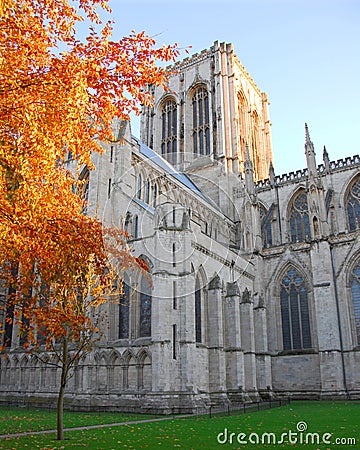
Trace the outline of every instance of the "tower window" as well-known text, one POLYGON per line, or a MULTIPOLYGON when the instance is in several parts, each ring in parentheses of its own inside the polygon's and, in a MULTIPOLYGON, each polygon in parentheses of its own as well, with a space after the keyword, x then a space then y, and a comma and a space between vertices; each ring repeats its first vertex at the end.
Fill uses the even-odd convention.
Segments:
POLYGON ((177 106, 175 101, 169 98, 163 106, 162 111, 162 133, 161 150, 162 156, 170 162, 174 164, 176 163, 177 141, 177 106))
POLYGON ((193 120, 193 149, 194 155, 210 155, 210 141, 209 106, 209 102, 208 91, 204 87, 200 87, 196 89, 196 90, 192 98, 193 120))

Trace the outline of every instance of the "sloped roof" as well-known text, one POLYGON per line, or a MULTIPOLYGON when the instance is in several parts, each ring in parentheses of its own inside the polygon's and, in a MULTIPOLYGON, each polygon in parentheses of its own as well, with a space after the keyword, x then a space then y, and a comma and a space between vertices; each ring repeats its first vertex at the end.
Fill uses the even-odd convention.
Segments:
POLYGON ((178 171, 166 160, 159 154, 138 139, 134 136, 132 136, 135 141, 139 144, 140 149, 140 153, 152 161, 166 172, 199 196, 214 207, 216 207, 212 201, 206 197, 187 175, 183 173, 178 171))

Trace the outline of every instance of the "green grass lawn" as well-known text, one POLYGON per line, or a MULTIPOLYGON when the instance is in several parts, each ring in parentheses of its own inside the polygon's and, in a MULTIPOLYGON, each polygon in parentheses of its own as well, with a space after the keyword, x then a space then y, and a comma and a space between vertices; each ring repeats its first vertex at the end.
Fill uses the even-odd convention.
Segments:
MULTIPOLYGON (((50 430, 56 428, 56 410, 40 409, 31 409, 19 407, 0 407, 0 435, 18 433, 31 431, 50 430)), ((69 428, 111 423, 115 423, 139 420, 149 418, 157 417, 153 415, 137 414, 113 413, 105 412, 76 412, 64 411, 64 428, 69 428)))
MULTIPOLYGON (((239 449, 259 449, 263 448, 276 449, 318 449, 347 448, 360 449, 360 402, 293 402, 289 405, 269 410, 229 416, 203 416, 105 428, 66 432, 66 441, 56 442, 54 435, 39 435, 0 440, 0 449, 69 449, 80 448, 109 450, 114 449, 176 449, 193 450, 202 449, 207 450, 224 448, 239 449), (257 436, 261 439, 263 433, 275 433, 276 439, 281 440, 281 434, 290 431, 299 435, 292 435, 292 439, 300 439, 300 434, 296 428, 305 421, 307 428, 302 434, 304 443, 308 433, 318 433, 321 438, 324 433, 330 433, 325 437, 332 443, 326 444, 304 444, 297 443, 255 444, 257 436), (343 445, 336 445, 335 438, 356 438, 356 444, 350 445, 343 440, 343 445), (236 442, 238 434, 241 440, 247 440, 246 444, 236 442), (217 436, 225 443, 218 443, 217 436), (231 432, 233 439, 233 443, 230 442, 231 432), (227 428, 227 440, 225 433, 227 428)), ((111 414, 102 413, 98 415, 82 413, 72 413, 75 417, 67 422, 66 426, 93 424, 95 418, 99 424, 111 421, 111 414)), ((21 414, 28 427, 36 423, 43 428, 48 426, 43 412, 22 410, 21 414), (43 417, 37 420, 38 415, 43 417)), ((12 422, 16 411, 12 410, 13 417, 9 417, 5 411, 1 411, 3 422, 12 422)), ((118 422, 124 419, 125 415, 113 414, 114 420, 118 422)))

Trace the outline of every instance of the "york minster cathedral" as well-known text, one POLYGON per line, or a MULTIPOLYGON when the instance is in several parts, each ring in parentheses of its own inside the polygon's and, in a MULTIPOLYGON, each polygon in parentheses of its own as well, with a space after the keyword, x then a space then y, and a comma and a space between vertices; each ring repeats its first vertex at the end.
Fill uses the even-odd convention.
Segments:
MULTIPOLYGON (((121 123, 118 131, 125 136, 121 143, 104 144, 106 152, 94 156, 95 172, 83 167, 81 176, 87 183, 88 215, 96 211, 105 224, 120 223, 129 234, 129 244, 150 269, 151 284, 140 273, 125 273, 123 295, 120 302, 107 304, 108 323, 101 342, 77 367, 68 384, 65 402, 74 407, 106 407, 125 411, 160 412, 191 412, 210 406, 289 396, 293 398, 360 398, 360 159, 358 155, 334 161, 325 149, 314 149, 310 136, 317 131, 305 125, 304 142, 304 168, 279 176, 274 170, 268 97, 258 87, 236 56, 232 45, 216 41, 211 47, 174 65, 168 89, 149 87, 154 99, 154 107, 144 107, 141 118, 140 139, 131 135, 130 125, 121 123)), ((59 374, 54 366, 41 364, 22 350, 14 327, 11 338, 11 349, 1 361, 0 401, 24 400, 45 402, 56 397, 59 374)))

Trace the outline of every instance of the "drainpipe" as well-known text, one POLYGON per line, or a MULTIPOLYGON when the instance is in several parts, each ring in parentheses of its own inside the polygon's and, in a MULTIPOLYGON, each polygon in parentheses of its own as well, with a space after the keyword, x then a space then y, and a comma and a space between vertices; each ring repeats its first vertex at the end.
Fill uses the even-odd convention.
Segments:
POLYGON ((334 287, 335 297, 336 303, 337 317, 339 336, 340 347, 341 355, 342 369, 343 379, 343 383, 346 394, 346 398, 349 399, 349 394, 347 386, 346 377, 346 370, 344 356, 343 338, 342 333, 340 317, 340 310, 338 293, 336 277, 334 258, 333 251, 333 246, 331 243, 330 245, 331 263, 332 267, 332 271, 334 287))

